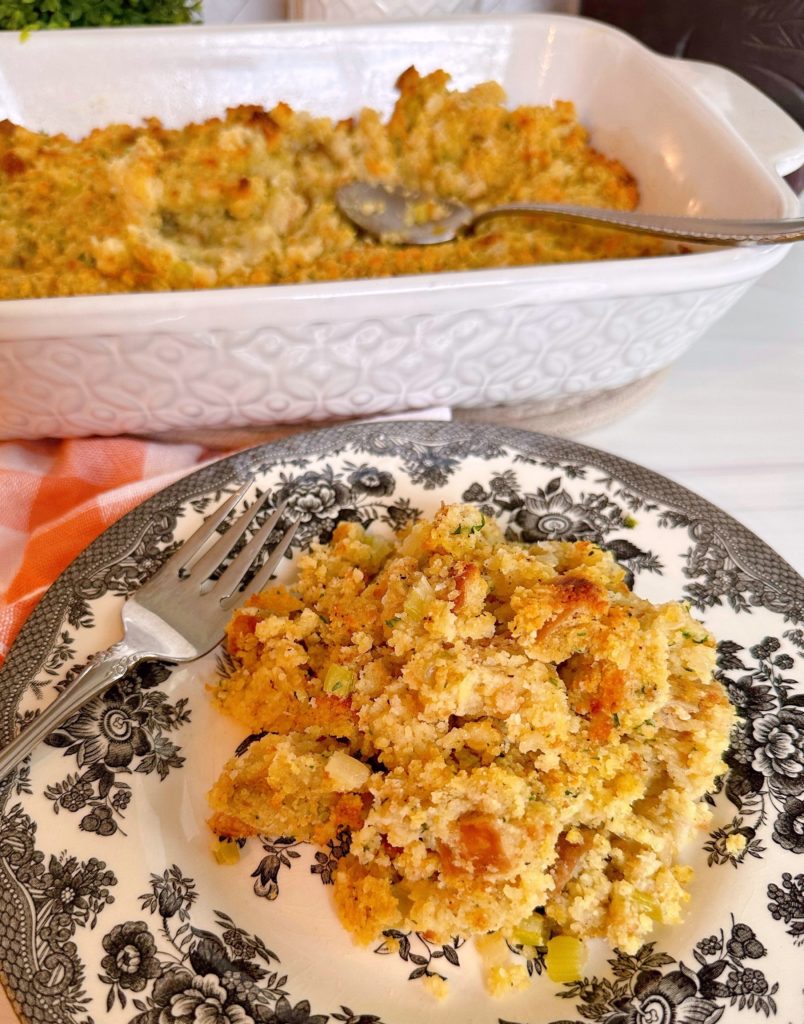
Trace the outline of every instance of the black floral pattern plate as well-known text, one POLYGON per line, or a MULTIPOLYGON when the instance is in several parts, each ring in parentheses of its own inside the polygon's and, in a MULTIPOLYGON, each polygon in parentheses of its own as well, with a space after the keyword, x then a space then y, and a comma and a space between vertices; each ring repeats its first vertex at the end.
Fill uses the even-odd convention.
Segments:
POLYGON ((781 1024, 804 1023, 804 685, 804 581, 763 543, 717 508, 658 475, 582 445, 515 430, 412 421, 332 428, 253 449, 206 467, 150 499, 104 533, 56 581, 25 625, 0 672, 0 741, 4 742, 68 684, 90 655, 119 638, 119 605, 198 524, 205 511, 251 473, 269 494, 265 512, 285 498, 302 518, 294 553, 347 518, 386 532, 455 499, 473 503, 517 539, 588 537, 608 548, 626 568, 637 591, 652 600, 686 599, 719 640, 719 672, 739 712, 725 774, 708 798, 715 810, 712 828, 688 853, 697 875, 685 923, 661 930, 633 956, 592 942, 586 978, 558 986, 544 976, 544 950, 510 947, 533 977, 530 990, 499 1001, 485 995, 473 945, 458 938, 440 945, 421 935, 390 932, 371 949, 356 948, 336 920, 327 887, 352 838, 345 830, 322 852, 284 836, 263 836, 242 846, 236 865, 216 864, 206 824, 206 793, 226 757, 250 742, 211 709, 205 685, 228 666, 220 654, 175 669, 159 664, 143 665, 55 732, 18 773, 0 782, 0 976, 23 1021, 74 1024, 104 1021, 132 1024, 409 1024, 427 1020, 476 1024, 715 1024, 774 1017, 781 1024), (449 979, 449 997, 436 1002, 427 987, 433 975, 449 979))

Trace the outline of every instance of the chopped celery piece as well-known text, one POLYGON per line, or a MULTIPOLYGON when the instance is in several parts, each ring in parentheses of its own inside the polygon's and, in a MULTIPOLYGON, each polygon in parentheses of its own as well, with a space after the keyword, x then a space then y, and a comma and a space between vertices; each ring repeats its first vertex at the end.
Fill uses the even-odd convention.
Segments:
POLYGON ((225 865, 232 865, 238 863, 240 858, 240 851, 236 842, 225 839, 220 839, 213 845, 213 855, 218 864, 225 865))
POLYGON ((546 972, 551 981, 558 983, 576 982, 582 979, 584 966, 586 958, 586 949, 582 941, 572 936, 559 935, 549 940, 547 944, 547 953, 545 959, 546 972))
POLYGON ((512 931, 512 935, 515 942, 532 946, 545 946, 548 935, 548 931, 544 916, 539 914, 533 914, 518 924, 512 931))
POLYGON ((324 691, 338 697, 343 697, 348 695, 354 687, 356 680, 356 673, 351 669, 343 666, 332 664, 328 668, 323 681, 323 687, 324 691))
POLYGON ((419 621, 424 618, 435 595, 432 587, 426 577, 422 576, 412 588, 404 604, 404 611, 409 618, 414 621, 419 621))
POLYGON ((661 910, 658 903, 652 895, 642 890, 635 890, 633 893, 633 899, 640 911, 646 914, 653 920, 657 922, 661 921, 661 910))
POLYGON ((393 545, 385 538, 368 533, 366 533, 363 538, 364 542, 370 550, 369 560, 371 569, 375 572, 379 570, 393 549, 393 545))

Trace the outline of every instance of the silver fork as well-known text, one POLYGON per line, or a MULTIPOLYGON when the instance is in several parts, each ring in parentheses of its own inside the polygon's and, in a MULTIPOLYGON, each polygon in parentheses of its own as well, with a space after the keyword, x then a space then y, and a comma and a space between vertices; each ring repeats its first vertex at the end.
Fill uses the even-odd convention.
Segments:
MULTIPOLYGON (((279 506, 218 576, 212 579, 245 533, 268 496, 267 492, 237 519, 230 526, 208 550, 204 549, 216 530, 246 494, 254 480, 250 480, 206 519, 200 528, 135 593, 127 597, 122 609, 123 639, 106 650, 99 652, 69 686, 11 742, 0 750, 0 780, 12 770, 45 738, 91 699, 100 694, 141 660, 155 659, 176 662, 192 661, 211 651, 223 638, 225 626, 235 605, 243 598, 239 589, 285 511, 285 503, 279 506)), ((250 591, 264 588, 295 535, 299 522, 293 521, 249 583, 250 591)))

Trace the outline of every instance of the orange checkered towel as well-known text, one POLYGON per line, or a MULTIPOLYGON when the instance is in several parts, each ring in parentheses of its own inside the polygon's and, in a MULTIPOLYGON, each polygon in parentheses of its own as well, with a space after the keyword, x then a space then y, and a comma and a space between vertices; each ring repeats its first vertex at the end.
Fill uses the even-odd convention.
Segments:
POLYGON ((22 624, 54 579, 91 541, 133 507, 209 459, 213 453, 199 445, 161 443, 122 438, 94 438, 90 439, 0 443, 0 665, 22 624))
MULTIPOLYGON (((113 438, 80 440, 24 442, 0 442, 0 665, 5 657, 21 625, 51 583, 76 555, 106 528, 137 504, 206 461, 211 453, 197 445, 162 444, 127 439, 113 438)), ((0 1024, 18 1024, 17 1017, 0 983, 0 1024)))

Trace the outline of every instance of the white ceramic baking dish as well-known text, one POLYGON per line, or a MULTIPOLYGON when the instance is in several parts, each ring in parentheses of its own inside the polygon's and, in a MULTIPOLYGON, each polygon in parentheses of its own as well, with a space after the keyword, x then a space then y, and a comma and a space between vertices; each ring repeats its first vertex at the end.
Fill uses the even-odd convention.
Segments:
MULTIPOLYGON (((666 366, 722 315, 755 280, 784 257, 784 246, 710 251, 657 259, 466 272, 377 280, 195 292, 9 301, 0 305, 0 436, 23 438, 240 426, 389 412, 432 405, 475 406, 569 397, 623 386, 666 366)), ((597 147, 622 159, 638 178, 645 211, 753 217, 793 216, 797 199, 778 176, 804 163, 804 132, 756 90, 726 71, 658 57, 624 34, 594 22, 552 14, 357 25, 326 24, 41 32, 26 39, 0 34, 0 115, 34 128, 80 135, 96 125, 157 115, 171 126, 218 113, 229 104, 286 102, 340 118, 368 104, 389 110, 394 100, 393 82, 406 66, 447 69, 461 88, 491 78, 503 83, 513 104, 572 98, 597 147)))

